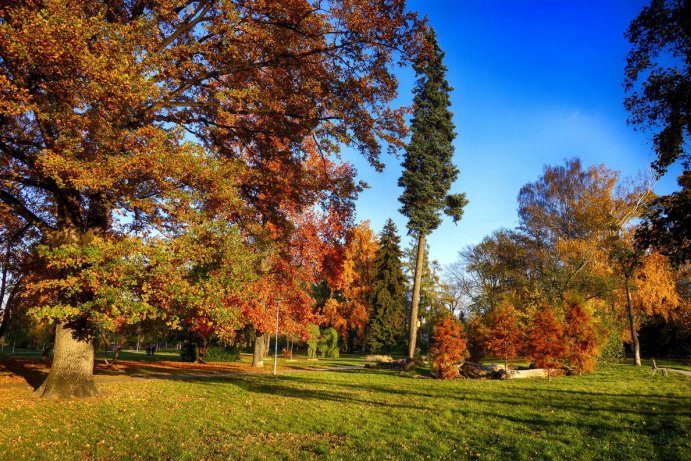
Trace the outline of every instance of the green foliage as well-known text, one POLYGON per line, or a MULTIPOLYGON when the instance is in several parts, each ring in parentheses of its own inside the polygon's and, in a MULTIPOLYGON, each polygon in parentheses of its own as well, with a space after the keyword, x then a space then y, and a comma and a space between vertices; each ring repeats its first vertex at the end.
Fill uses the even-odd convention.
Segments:
POLYGON ((395 224, 392 220, 388 219, 380 235, 380 247, 376 254, 375 261, 375 273, 372 284, 371 304, 372 312, 368 329, 367 341, 372 351, 377 352, 384 350, 388 352, 401 343, 404 334, 405 298, 406 283, 402 268, 400 241, 395 224))
POLYGON ((234 362, 240 360, 240 351, 239 346, 235 345, 231 346, 215 346, 209 347, 203 357, 204 361, 209 362, 234 362))
POLYGON ((653 133, 653 142, 656 158, 651 164, 658 176, 662 176, 672 164, 681 160, 684 172, 677 178, 681 190, 654 200, 650 203, 637 237, 641 247, 653 246, 679 265, 691 260, 691 242, 688 231, 691 227, 691 155, 689 148, 691 137, 691 38, 691 2, 684 0, 652 0, 632 22, 626 34, 632 46, 627 58, 624 85, 629 94, 625 101, 625 106, 630 115, 628 122, 653 133))
POLYGON ((319 341, 318 347, 322 358, 338 358, 340 353, 338 343, 338 332, 332 327, 325 329, 319 341))
POLYGON ((317 349, 319 345, 320 341, 320 330, 318 325, 314 324, 310 324, 308 327, 308 332, 309 336, 307 342, 308 349, 307 353, 308 359, 317 359, 317 349))
POLYGON ((417 62, 414 66, 418 80, 414 90, 414 113, 412 121, 412 137, 403 161, 403 172, 398 183, 404 190, 399 199, 402 204, 401 213, 408 217, 408 229, 411 234, 420 235, 427 235, 441 224, 440 211, 444 210, 456 222, 462 217, 463 208, 467 202, 464 194, 447 195, 451 186, 458 175, 458 169, 452 162, 454 148, 452 143, 456 135, 451 113, 449 109, 451 104, 449 94, 452 89, 447 82, 445 75, 447 70, 443 62, 444 53, 438 45, 434 31, 430 31, 426 37, 433 50, 431 57, 417 62))
POLYGON ((196 344, 197 343, 187 342, 183 343, 180 351, 180 357, 181 361, 186 362, 195 362, 199 359, 198 352, 198 348, 196 344))

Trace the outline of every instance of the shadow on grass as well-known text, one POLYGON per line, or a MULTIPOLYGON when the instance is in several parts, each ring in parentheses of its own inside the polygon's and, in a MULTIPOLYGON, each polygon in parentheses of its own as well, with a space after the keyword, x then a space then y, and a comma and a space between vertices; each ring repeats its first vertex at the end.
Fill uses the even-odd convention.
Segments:
POLYGON ((2 358, 0 361, 0 370, 4 369, 22 378, 35 390, 42 384, 48 373, 44 369, 50 365, 47 362, 35 360, 36 359, 12 358, 2 358))
MULTIPOLYGON (((600 456, 625 459, 625 445, 631 434, 637 434, 649 447, 652 460, 682 459, 688 448, 689 433, 686 423, 691 415, 691 398, 684 395, 670 396, 635 392, 611 393, 602 390, 593 392, 578 390, 520 386, 493 387, 487 394, 477 387, 469 389, 458 386, 423 386, 407 384, 401 376, 401 385, 330 380, 320 376, 280 376, 253 376, 215 377, 188 381, 208 384, 229 383, 248 392, 308 401, 328 401, 346 404, 377 406, 387 411, 412 410, 428 413, 440 410, 436 402, 448 399, 459 403, 450 406, 448 410, 468 418, 487 421, 502 420, 530 437, 542 441, 557 440, 561 445, 568 446, 574 430, 587 438, 611 441, 601 447, 600 456), (619 455, 614 450, 620 449, 624 449, 619 455)), ((508 443, 496 438, 490 431, 486 435, 494 445, 508 443)), ((377 375, 382 373, 358 371, 346 373, 377 375)), ((505 453, 510 453, 513 447, 509 444, 500 449, 505 453)))

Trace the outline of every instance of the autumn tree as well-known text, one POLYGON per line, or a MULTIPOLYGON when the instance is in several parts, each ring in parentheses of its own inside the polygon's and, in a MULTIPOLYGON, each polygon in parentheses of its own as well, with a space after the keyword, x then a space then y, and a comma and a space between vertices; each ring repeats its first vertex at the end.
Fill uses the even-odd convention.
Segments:
POLYGON ((567 294, 576 293, 585 299, 605 296, 611 291, 610 270, 607 263, 610 239, 632 219, 639 216, 649 192, 645 183, 626 184, 619 180, 619 173, 601 165, 584 168, 578 159, 570 159, 562 166, 545 166, 543 175, 536 181, 523 186, 518 197, 520 229, 526 237, 526 248, 538 258, 532 259, 538 264, 531 270, 538 276, 533 278, 544 297, 543 301, 556 305, 563 305, 567 294))
POLYGON ((645 214, 644 224, 638 229, 639 244, 645 246, 651 245, 678 263, 691 260, 691 169, 691 157, 688 149, 691 132, 691 38, 691 3, 687 0, 652 0, 631 23, 625 35, 632 47, 627 56, 624 85, 628 95, 625 102, 630 124, 653 132, 653 141, 656 157, 652 165, 659 177, 672 165, 680 161, 683 172, 678 178, 680 190, 653 200, 645 214))
MULTIPOLYGON (((327 179, 304 174, 303 162, 310 139, 322 158, 329 158, 342 143, 355 145, 377 169, 382 139, 395 149, 404 131, 403 112, 390 109, 387 103, 395 97, 396 81, 389 69, 395 49, 404 62, 419 51, 421 25, 399 0, 383 3, 335 1, 320 9, 305 1, 282 3, 195 1, 108 2, 89 0, 78 3, 49 0, 40 3, 20 1, 0 5, 0 201, 19 219, 37 230, 48 249, 78 258, 96 244, 109 253, 127 233, 153 231, 165 233, 185 222, 185 212, 203 206, 223 211, 250 236, 253 228, 290 228, 288 211, 298 211, 314 202, 316 192, 332 189, 336 198, 342 191, 327 179), (241 202, 226 202, 226 196, 241 198, 241 202)), ((92 314, 108 304, 95 302, 94 291, 84 290, 53 300, 50 319, 58 324, 54 360, 44 395, 92 395, 95 391, 92 376, 94 321, 92 314), (78 306, 101 306, 83 312, 78 306)), ((78 277, 85 264, 53 268, 55 277, 78 277)))
POLYGON ((402 269, 400 241, 395 224, 392 220, 388 218, 380 234, 380 245, 375 257, 371 297, 372 314, 369 323, 369 333, 367 339, 370 348, 376 352, 383 350, 388 352, 401 343, 404 334, 405 310, 405 279, 402 269))
POLYGON ((519 322, 517 314, 514 308, 509 303, 504 303, 488 314, 485 346, 488 351, 494 354, 504 358, 505 370, 509 371, 508 364, 510 359, 515 359, 524 346, 525 342, 523 328, 519 322))
POLYGON ((531 248, 518 232, 503 229, 494 232, 479 243, 459 252, 459 260, 453 263, 447 270, 447 279, 467 299, 469 312, 483 316, 495 309, 501 304, 509 301, 521 307, 532 302, 534 297, 535 272, 530 269, 536 266, 538 255, 532 252, 531 248))
POLYGON ((545 306, 541 309, 537 310, 531 319, 527 334, 528 350, 529 355, 535 362, 538 367, 547 369, 548 379, 550 379, 552 370, 562 365, 566 349, 564 342, 564 333, 563 326, 556 316, 553 308, 549 306, 545 306))
POLYGON ((582 302, 570 301, 567 305, 564 326, 564 333, 566 345, 565 359, 579 374, 585 372, 590 372, 594 370, 596 365, 601 342, 601 335, 592 315, 585 308, 582 302))
POLYGON ((641 319, 647 316, 660 315, 663 319, 673 316, 675 310, 680 306, 681 302, 677 289, 676 277, 668 259, 656 251, 645 252, 634 245, 632 231, 624 232, 615 240, 612 247, 611 258, 618 268, 621 275, 627 316, 629 324, 629 331, 634 354, 634 365, 641 366, 638 335, 641 319))
POLYGON ((451 104, 449 94, 451 90, 445 76, 447 70, 443 63, 444 52, 439 46, 434 32, 430 31, 425 37, 433 51, 430 57, 413 64, 418 78, 414 91, 414 112, 411 124, 412 138, 407 148, 403 164, 403 172, 398 183, 404 190, 399 199, 402 204, 401 213, 408 217, 408 232, 417 239, 416 267, 414 275, 409 327, 409 344, 408 357, 412 358, 415 353, 417 336, 418 308, 420 297, 420 284, 422 275, 426 237, 441 224, 440 212, 442 208, 456 222, 461 219, 464 207, 467 201, 464 194, 448 195, 449 190, 458 175, 458 169, 452 162, 454 148, 452 143, 455 137, 454 126, 449 108, 451 104))
POLYGON ((463 333, 463 327, 461 323, 451 315, 447 315, 435 325, 434 332, 433 343, 430 354, 434 370, 438 378, 447 379, 455 379, 458 375, 458 363, 467 357, 466 342, 463 333))
POLYGON ((348 232, 343 250, 343 260, 339 278, 335 282, 333 287, 338 293, 338 298, 331 297, 324 311, 327 321, 336 328, 340 336, 345 342, 350 352, 354 350, 355 340, 364 349, 366 344, 367 328, 372 310, 371 303, 371 295, 373 282, 375 275, 375 259, 379 246, 379 242, 371 228, 368 221, 363 221, 348 232))

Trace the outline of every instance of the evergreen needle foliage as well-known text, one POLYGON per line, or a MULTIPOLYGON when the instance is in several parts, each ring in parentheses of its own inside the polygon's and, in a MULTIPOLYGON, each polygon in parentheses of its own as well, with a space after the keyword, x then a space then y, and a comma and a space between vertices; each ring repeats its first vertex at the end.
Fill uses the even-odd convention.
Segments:
POLYGON ((432 50, 429 59, 414 65, 418 78, 414 93, 414 115, 412 121, 412 138, 406 152, 403 164, 404 171, 399 181, 399 186, 405 189, 399 200, 403 205, 400 212, 409 218, 408 227, 410 233, 417 235, 428 235, 441 224, 440 210, 444 210, 456 222, 461 219, 464 206, 468 203, 464 194, 447 195, 451 186, 458 176, 459 170, 452 162, 454 151, 455 128, 449 108, 451 104, 449 94, 452 89, 447 81, 445 76, 447 69, 442 61, 445 54, 438 45, 434 31, 430 30, 427 40, 432 50))
POLYGON ((379 352, 383 350, 389 352, 402 341, 404 322, 405 279, 402 269, 400 241, 395 224, 392 220, 388 219, 380 235, 380 247, 376 254, 375 261, 375 275, 373 280, 371 300, 372 312, 369 328, 368 342, 372 351, 379 352))

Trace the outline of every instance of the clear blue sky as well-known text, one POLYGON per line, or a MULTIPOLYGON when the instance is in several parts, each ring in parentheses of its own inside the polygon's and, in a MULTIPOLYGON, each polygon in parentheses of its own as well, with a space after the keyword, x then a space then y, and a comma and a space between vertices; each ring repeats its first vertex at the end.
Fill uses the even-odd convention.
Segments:
MULTIPOLYGON (((630 22, 647 2, 638 0, 583 0, 571 1, 537 0, 412 0, 408 6, 428 17, 446 54, 447 77, 454 90, 451 97, 457 133, 454 161, 462 171, 452 191, 466 193, 470 201, 462 221, 455 225, 448 219, 429 237, 430 256, 445 265, 455 261, 459 250, 476 243, 495 229, 517 225, 516 198, 521 185, 538 179, 545 164, 561 164, 566 158, 579 157, 585 166, 603 163, 627 176, 646 172, 653 155, 649 134, 634 131, 626 122, 627 115, 623 108, 623 70, 629 45, 623 35, 630 22)), ((362 194, 357 203, 357 220, 369 219, 375 232, 379 232, 388 216, 393 218, 408 245, 406 218, 399 213, 397 180, 400 175, 400 159, 385 157, 386 168, 384 174, 377 174, 359 157, 346 155, 357 167, 359 174, 371 187, 362 194)), ((409 69, 397 72, 401 81, 400 102, 410 104, 413 75, 409 69)), ((655 192, 666 193, 676 189, 675 175, 672 171, 655 186, 655 192)))

